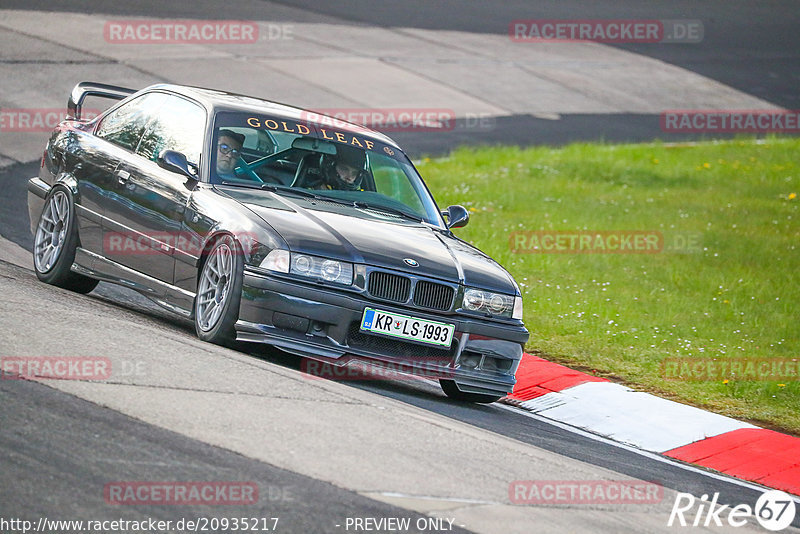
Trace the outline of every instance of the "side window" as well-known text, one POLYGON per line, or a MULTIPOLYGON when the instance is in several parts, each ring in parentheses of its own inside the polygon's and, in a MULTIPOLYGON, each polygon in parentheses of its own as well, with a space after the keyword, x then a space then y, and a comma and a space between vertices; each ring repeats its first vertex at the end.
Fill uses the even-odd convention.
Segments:
POLYGON ((157 115, 159 108, 165 97, 162 93, 151 93, 139 97, 125 104, 103 118, 97 130, 97 136, 117 145, 132 151, 136 148, 150 119, 157 115))
POLYGON ((139 155, 150 160, 155 161, 163 150, 174 150, 185 155, 189 163, 199 167, 200 158, 205 131, 206 114, 203 108, 193 102, 177 96, 165 95, 165 99, 158 115, 150 124, 136 151, 139 155))

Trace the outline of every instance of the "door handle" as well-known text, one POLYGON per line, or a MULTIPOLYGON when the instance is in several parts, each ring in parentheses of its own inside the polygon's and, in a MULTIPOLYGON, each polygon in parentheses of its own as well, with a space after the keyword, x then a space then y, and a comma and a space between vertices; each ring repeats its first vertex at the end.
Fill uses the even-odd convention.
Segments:
POLYGON ((124 170, 120 170, 116 172, 117 180, 119 184, 123 185, 127 183, 130 177, 130 173, 124 170))

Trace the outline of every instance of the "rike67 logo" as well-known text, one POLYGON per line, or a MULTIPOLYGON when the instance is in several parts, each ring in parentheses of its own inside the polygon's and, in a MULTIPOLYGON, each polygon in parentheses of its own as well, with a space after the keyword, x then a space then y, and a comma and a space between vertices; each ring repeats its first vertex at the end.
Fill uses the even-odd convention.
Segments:
POLYGON ((754 507, 747 504, 741 504, 734 506, 718 504, 719 493, 714 493, 711 501, 705 493, 699 499, 689 493, 678 493, 667 523, 668 527, 676 526, 685 527, 721 527, 726 525, 735 528, 745 526, 753 516, 761 526, 770 531, 779 531, 785 529, 793 522, 796 512, 796 505, 793 497, 779 490, 770 490, 762 494, 757 500, 754 507))

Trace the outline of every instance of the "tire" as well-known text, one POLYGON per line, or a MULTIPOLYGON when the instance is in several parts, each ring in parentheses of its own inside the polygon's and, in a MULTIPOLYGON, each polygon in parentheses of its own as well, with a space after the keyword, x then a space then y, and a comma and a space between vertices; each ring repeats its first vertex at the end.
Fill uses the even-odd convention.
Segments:
POLYGON ((211 247, 205 256, 198 280, 194 308, 194 320, 196 333, 200 339, 219 345, 235 347, 235 324, 238 318, 243 278, 243 264, 242 249, 232 236, 226 235, 219 238, 211 247))
POLYGON ((487 404, 495 402, 503 397, 499 396, 484 394, 468 393, 460 391, 453 380, 445 379, 440 379, 440 385, 447 396, 455 400, 474 403, 487 404))
POLYGON ((79 293, 90 293, 97 285, 99 281, 71 271, 79 241, 74 204, 70 193, 65 187, 55 186, 47 197, 35 231, 33 251, 34 269, 39 281, 79 293))

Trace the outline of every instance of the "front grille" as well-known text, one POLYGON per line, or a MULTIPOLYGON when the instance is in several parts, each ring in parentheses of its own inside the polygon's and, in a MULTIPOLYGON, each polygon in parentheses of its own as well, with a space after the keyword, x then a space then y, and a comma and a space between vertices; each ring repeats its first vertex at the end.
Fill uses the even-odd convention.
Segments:
POLYGON ((416 285, 413 300, 414 304, 420 307, 444 311, 449 310, 452 304, 455 290, 452 287, 441 284, 425 281, 419 281, 416 285))
POLYGON ((411 280, 406 277, 379 271, 370 273, 367 291, 374 297, 396 302, 405 302, 409 299, 411 284, 411 280))
POLYGON ((458 345, 458 339, 454 336, 450 347, 440 347, 423 345, 366 333, 360 330, 360 322, 353 322, 348 332, 347 339, 347 346, 386 356, 395 357, 412 357, 416 360, 430 358, 442 364, 448 363, 455 355, 458 345))

